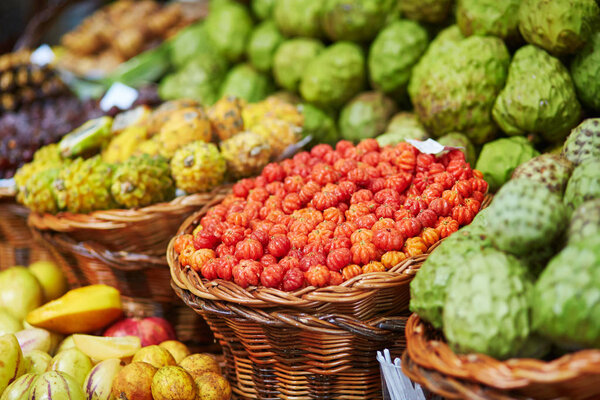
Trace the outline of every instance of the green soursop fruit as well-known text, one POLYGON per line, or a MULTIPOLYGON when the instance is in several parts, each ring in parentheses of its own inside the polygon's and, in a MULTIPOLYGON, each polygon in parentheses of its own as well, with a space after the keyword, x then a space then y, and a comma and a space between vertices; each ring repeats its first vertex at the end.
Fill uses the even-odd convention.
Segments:
POLYGON ((283 34, 289 37, 301 36, 319 38, 323 36, 320 19, 324 1, 320 0, 276 0, 274 8, 273 15, 278 28, 283 34))
POLYGON ((384 133, 376 138, 380 146, 393 145, 404 141, 407 139, 413 139, 423 141, 429 138, 429 135, 414 113, 404 112, 400 112, 392 117, 384 133))
POLYGON ((304 117, 304 123, 302 129, 302 133, 305 137, 310 135, 313 138, 311 142, 316 144, 321 143, 326 143, 334 146, 340 139, 335 119, 328 113, 316 107, 309 104, 301 104, 301 110, 304 117))
POLYGON ((596 236, 600 236, 600 198, 589 200, 583 203, 576 208, 571 217, 567 234, 568 242, 571 243, 576 243, 583 240, 588 237, 596 236))
POLYGON ((275 24, 272 20, 267 20, 258 25, 251 35, 247 50, 248 57, 252 65, 258 70, 262 72, 268 72, 271 70, 275 53, 280 44, 284 41, 284 37, 278 30, 275 24))
POLYGON ((335 109, 342 106, 363 89, 365 82, 365 60, 361 48, 351 42, 337 42, 324 50, 307 65, 302 76, 300 86, 300 92, 304 100, 324 109, 335 109))
POLYGON ((337 41, 345 40, 359 42, 365 42, 370 41, 374 38, 384 25, 388 16, 392 11, 395 5, 393 0, 323 0, 324 5, 321 14, 321 26, 330 40, 337 41))
POLYGON ((174 37, 170 43, 170 60, 176 69, 180 69, 188 62, 196 57, 209 57, 214 56, 217 52, 216 48, 209 39, 203 23, 197 23, 183 29, 174 37))
POLYGON ((284 42, 280 45, 275 53, 273 61, 273 72, 274 78, 278 85, 285 89, 293 92, 297 92, 303 72, 310 61, 316 57, 325 47, 319 40, 307 38, 296 38, 284 42))
POLYGON ((575 168, 567 184, 564 196, 564 202, 569 212, 573 212, 577 208, 586 201, 598 198, 600 197, 600 158, 594 158, 585 161, 575 168))
POLYGON ((233 63, 240 61, 245 53, 246 46, 251 33, 253 24, 252 19, 246 7, 238 3, 230 2, 211 11, 206 18, 204 25, 209 38, 218 52, 223 55, 226 59, 233 63))
POLYGON ((577 165, 581 164, 585 160, 596 158, 600 158, 600 118, 585 119, 582 123, 573 129, 567 138, 563 146, 561 154, 570 161, 577 165))
POLYGON ((541 183, 525 179, 515 179, 508 182, 499 190, 489 208, 488 215, 488 231, 492 241, 498 249, 519 256, 527 254, 552 243, 560 236, 566 227, 566 211, 559 195, 552 192, 541 183))
POLYGON ((50 168, 41 171, 30 177, 26 184, 25 183, 23 191, 24 197, 23 204, 31 210, 31 211, 43 214, 44 213, 56 214, 59 210, 54 184, 60 172, 60 168, 50 168))
POLYGON ((600 30, 591 35, 589 40, 580 52, 576 55, 571 64, 570 71, 579 98, 584 105, 596 111, 600 111, 600 96, 597 95, 600 93, 600 30))
POLYGON ((600 236, 593 236, 576 243, 571 243, 552 259, 545 270, 537 281, 535 285, 532 297, 532 327, 541 335, 550 339, 559 346, 573 350, 584 348, 600 348, 600 236))
POLYGON ((519 12, 519 29, 526 41, 542 48, 555 55, 562 55, 575 53, 583 46, 600 22, 600 9, 594 0, 523 0, 519 12))
POLYGON ((260 20, 265 20, 271 18, 273 15, 273 11, 277 0, 251 0, 251 7, 252 11, 256 17, 260 20))
POLYGON ((185 146, 177 150, 170 164, 173 177, 177 187, 188 193, 205 192, 221 184, 223 181, 226 170, 226 164, 225 160, 219 151, 216 145, 200 141, 196 141, 185 146))
POLYGON ((465 155, 465 159, 471 166, 475 166, 477 155, 476 150, 474 146, 467 136, 461 133, 455 132, 451 132, 437 139, 438 143, 450 147, 458 147, 465 155))
POLYGON ((272 92, 274 88, 269 76, 256 70, 250 64, 239 64, 230 70, 226 77, 224 82, 220 90, 220 97, 233 96, 244 99, 249 102, 257 102, 264 99, 272 92))
POLYGON ((551 154, 542 154, 522 164, 515 169, 512 175, 512 179, 518 179, 522 178, 527 179, 534 180, 543 184, 552 191, 562 196, 568 180, 574 167, 572 163, 563 157, 551 154))
POLYGON ((401 13, 406 18, 427 23, 437 24, 443 22, 448 17, 452 4, 452 0, 403 0, 398 2, 401 13))
POLYGON ((453 274, 448 285, 443 314, 443 327, 444 333, 452 349, 458 353, 482 353, 498 359, 507 359, 519 353, 530 334, 530 292, 532 286, 527 269, 518 259, 494 249, 486 249, 477 254, 473 254, 466 260, 459 273, 453 274))
POLYGON ((512 138, 503 138, 487 143, 483 146, 476 164, 476 169, 480 170, 483 174, 490 187, 490 191, 494 192, 500 188, 503 184, 509 180, 515 168, 540 154, 525 137, 514 137, 512 138))
POLYGON ((510 65, 506 85, 497 98, 493 110, 493 117, 503 131, 509 135, 539 134, 546 140, 553 142, 561 141, 579 121, 581 112, 581 107, 576 97, 575 90, 568 71, 558 59, 551 56, 543 50, 531 45, 527 45, 521 48, 516 52, 510 65))
POLYGON ((100 156, 96 156, 85 160, 79 158, 75 160, 60 171, 59 175, 55 182, 55 187, 57 194, 57 202, 59 209, 64 209, 72 213, 87 213, 98 210, 112 209, 116 205, 112 197, 111 190, 112 176, 115 168, 110 164, 103 162, 100 156))
POLYGON ((459 0, 457 4, 456 15, 457 23, 460 28, 462 33, 466 36, 477 35, 485 36, 486 35, 497 36, 509 42, 516 42, 520 36, 518 27, 519 25, 519 7, 522 0, 506 0, 502 1, 492 0, 459 0))
POLYGON ((426 50, 428 45, 428 35, 426 30, 416 22, 405 20, 396 20, 387 25, 377 36, 370 48, 368 59, 369 78, 373 87, 386 93, 404 97, 413 68, 426 50))
POLYGON ((485 143, 496 134, 497 127, 492 119, 491 112, 496 97, 504 85, 510 60, 509 52, 502 40, 492 37, 472 36, 448 47, 451 51, 439 54, 434 61, 427 58, 416 65, 412 80, 417 76, 417 84, 409 86, 409 93, 416 112, 424 125, 435 138, 454 131, 464 132, 475 144, 485 143), (426 72, 415 72, 421 68, 425 68, 426 72))
POLYGON ((136 208, 171 200, 175 194, 175 186, 171 176, 168 160, 160 156, 152 157, 144 154, 139 156, 132 156, 123 163, 117 166, 114 173, 111 188, 111 192, 116 202, 123 208, 136 208))
POLYGON ((375 137, 384 131, 388 123, 388 121, 395 111, 395 105, 393 101, 382 94, 378 92, 366 92, 357 96, 348 103, 341 111, 338 123, 341 135, 345 139, 356 142, 363 139, 375 137))
POLYGON ((410 304, 410 310, 416 313, 423 319, 429 322, 436 328, 443 328, 442 318, 448 283, 455 271, 462 274, 462 267, 470 257, 481 252, 483 249, 491 247, 491 243, 484 233, 483 229, 478 229, 470 225, 461 229, 444 240, 428 257, 410 284, 411 297, 410 304))

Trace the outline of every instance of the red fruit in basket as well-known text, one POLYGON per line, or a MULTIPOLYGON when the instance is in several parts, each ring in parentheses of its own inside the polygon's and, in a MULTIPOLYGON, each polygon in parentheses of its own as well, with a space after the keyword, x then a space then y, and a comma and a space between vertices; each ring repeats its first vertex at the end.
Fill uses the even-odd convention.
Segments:
POLYGON ((323 216, 326 221, 330 221, 336 225, 334 226, 336 226, 341 223, 345 220, 343 212, 338 208, 336 207, 332 207, 325 209, 323 212, 323 216))
MULTIPOLYGON (((235 202, 234 202, 228 206, 227 212, 225 216, 225 219, 229 214, 234 213, 241 212, 244 210, 245 206, 245 201, 243 200, 239 200, 235 202)), ((206 217, 208 220, 210 216, 210 218, 214 218, 214 216, 211 216, 207 215, 206 217)), ((219 215, 218 219, 220 222, 221 218, 219 215)))
POLYGON ((232 193, 237 197, 245 198, 248 194, 250 189, 246 186, 244 185, 239 182, 235 184, 234 184, 232 188, 232 193))
POLYGON ((274 224, 269 231, 269 236, 278 235, 278 234, 287 235, 288 231, 286 225, 282 224, 274 224))
POLYGON ((362 267, 362 269, 363 273, 367 274, 368 273, 383 272, 387 271, 383 263, 375 261, 372 261, 362 267))
POLYGON ((401 233, 397 230, 393 228, 385 228, 375 231, 373 234, 372 243, 378 248, 385 251, 400 250, 404 243, 404 239, 401 233))
POLYGON ((239 241, 243 240, 244 236, 244 228, 237 226, 231 226, 222 233, 221 239, 222 243, 231 246, 235 246, 239 241))
POLYGON ((379 172, 380 176, 385 178, 391 175, 397 174, 397 168, 395 167, 390 163, 386 161, 380 161, 377 165, 376 167, 379 172))
POLYGON ((443 238, 450 236, 453 233, 457 231, 459 227, 459 223, 451 217, 440 217, 435 227, 438 232, 440 237, 443 238))
POLYGON ((312 201, 312 205, 318 210, 324 210, 330 207, 335 207, 339 201, 337 196, 334 192, 324 191, 320 191, 315 194, 312 201))
POLYGON ((472 184, 470 180, 458 180, 454 185, 452 189, 454 191, 458 192, 463 198, 467 198, 471 196, 473 189, 472 184))
POLYGON ((453 175, 448 172, 444 171, 445 172, 437 173, 434 177, 434 182, 439 183, 445 188, 443 189, 450 189, 454 184, 456 180, 456 179, 453 175))
POLYGON ((249 286, 257 286, 260 280, 260 275, 262 271, 262 266, 257 261, 251 260, 243 260, 233 267, 232 272, 233 278, 235 283, 241 287, 246 288, 249 286))
POLYGON ((410 195, 403 204, 404 208, 409 210, 413 216, 417 216, 421 211, 427 209, 428 207, 427 203, 424 199, 419 196, 410 197, 410 195))
POLYGON ((353 232, 357 230, 358 228, 354 222, 348 221, 346 221, 338 225, 334 231, 334 236, 339 237, 337 236, 342 236, 350 238, 353 232))
POLYGON ((430 209, 425 209, 427 210, 422 210, 417 216, 416 218, 420 221, 423 227, 431 227, 435 226, 436 222, 437 222, 438 216, 435 211, 434 211, 430 209))
POLYGON ((376 247, 373 243, 365 241, 360 241, 352 245, 351 250, 353 258, 353 262, 356 264, 365 264, 374 259, 378 256, 378 252, 376 247))
POLYGON ((290 241, 285 234, 276 234, 271 237, 267 246, 269 253, 275 257, 280 258, 286 255, 290 249, 291 245, 290 246, 290 241))
POLYGON ((412 179, 412 175, 405 173, 400 173, 394 175, 388 176, 385 181, 385 187, 393 190, 399 193, 403 192, 410 184, 412 179))
POLYGON ((326 264, 329 269, 333 271, 339 271, 350 263, 352 259, 352 254, 349 248, 339 248, 331 250, 327 256, 326 264))
POLYGON ((413 216, 412 215, 411 211, 401 206, 394 214, 394 219, 395 221, 399 221, 406 218, 410 218, 413 216))
POLYGON ((333 237, 333 231, 328 229, 315 229, 309 233, 308 236, 308 242, 309 244, 314 243, 323 243, 327 240, 333 237))
POLYGON ((474 218, 475 214, 470 208, 464 205, 460 204, 453 208, 452 213, 452 218, 456 220, 461 226, 470 224, 474 218))
POLYGON ((330 286, 337 286, 341 285, 344 281, 344 279, 341 273, 337 271, 330 271, 330 283, 329 281, 330 286))
POLYGON ((298 258, 289 256, 286 256, 280 260, 278 264, 284 273, 293 268, 299 268, 300 263, 298 258))
POLYGON ((326 257, 321 253, 314 252, 310 252, 302 257, 300 260, 299 268, 303 271, 307 271, 312 266, 326 263, 326 257))
POLYGON ((377 166, 380 160, 380 157, 379 152, 373 151, 372 151, 365 153, 361 158, 361 162, 362 162, 368 165, 375 167, 377 166))
POLYGON ((400 207, 399 203, 390 202, 392 203, 386 203, 379 205, 375 211, 375 215, 378 219, 385 218, 393 218, 396 210, 400 207))
POLYGON ((189 262, 190 267, 194 270, 199 272, 204 264, 210 260, 215 258, 215 252, 211 249, 199 249, 194 252, 190 258, 189 262))
POLYGON ((350 238, 352 243, 357 243, 361 241, 371 241, 373 237, 373 232, 369 229, 360 228, 351 234, 350 238))
POLYGON ((395 203, 401 203, 401 197, 399 193, 393 189, 385 188, 375 193, 373 198, 376 202, 380 204, 395 203))
POLYGON ((255 188, 265 188, 268 182, 266 180, 263 176, 256 176, 258 177, 254 178, 254 182, 255 188))
POLYGON ((334 183, 340 178, 340 174, 331 166, 323 162, 320 162, 314 166, 311 173, 311 179, 321 185, 324 185, 328 183, 334 183))
POLYGON ((428 173, 430 176, 434 177, 434 176, 443 172, 445 172, 445 166, 441 163, 433 163, 430 167, 428 173))
POLYGON ((421 153, 417 155, 416 160, 416 170, 417 174, 423 172, 428 171, 431 165, 436 162, 435 156, 431 154, 430 154, 421 153))
POLYGON ((373 232, 377 230, 388 228, 394 228, 395 230, 396 226, 395 221, 391 218, 380 218, 372 227, 371 229, 373 232))
POLYGON ((408 218, 404 218, 396 223, 397 228, 404 238, 408 238, 413 237, 419 235, 422 228, 421 222, 417 218, 412 217, 408 218))
POLYGON ((463 197, 455 190, 445 190, 442 194, 442 198, 446 200, 452 207, 454 207, 460 204, 462 204, 463 200, 463 197))
POLYGON ((357 189, 357 188, 356 184, 350 181, 342 181, 344 182, 340 182, 336 189, 336 194, 340 202, 344 202, 350 199, 352 195, 357 189))
POLYGON ((376 223, 378 219, 376 215, 372 213, 359 217, 355 220, 356 225, 360 228, 369 229, 376 223))
POLYGON ((481 203, 480 204, 484 202, 485 197, 484 193, 483 193, 479 191, 474 191, 471 196, 472 196, 472 198, 476 200, 481 203))
POLYGON ((230 281, 232 280, 232 271, 233 267, 238 263, 234 256, 230 255, 226 255, 217 259, 216 271, 219 278, 230 281))
POLYGON ((305 234, 297 232, 291 232, 287 234, 288 240, 289 238, 291 248, 300 249, 302 249, 308 242, 308 236, 305 234))
POLYGON ((304 273, 298 268, 291 268, 285 273, 283 278, 282 289, 289 292, 291 291, 295 291, 302 288, 304 285, 304 273))
POLYGON ((271 210, 266 217, 265 220, 275 223, 286 223, 286 218, 287 216, 283 211, 279 210, 271 210))
POLYGON ((332 166, 336 163, 335 162, 342 158, 342 156, 339 152, 335 151, 332 151, 325 154, 322 159, 323 161, 332 166))
POLYGON ((173 247, 176 253, 181 253, 184 248, 188 247, 193 246, 193 235, 189 234, 183 234, 178 236, 177 236, 174 241, 173 247))
POLYGON ((339 172, 341 175, 346 176, 350 171, 354 170, 357 166, 357 161, 350 159, 345 158, 341 158, 335 162, 333 166, 335 170, 339 172))
POLYGON ((330 270, 324 265, 318 265, 312 266, 309 270, 305 272, 305 278, 308 284, 308 285, 318 287, 324 287, 329 285, 330 277, 330 270))
POLYGON ((472 177, 472 172, 470 167, 468 163, 463 160, 453 160, 449 162, 446 168, 446 171, 452 174, 456 180, 466 180, 472 177))
POLYGON ((428 198, 429 200, 430 201, 436 198, 440 197, 444 190, 443 186, 440 184, 435 182, 430 184, 423 190, 422 195, 424 197, 428 198))
POLYGON ((434 183, 434 178, 427 173, 423 172, 418 172, 413 180, 413 184, 416 189, 419 193, 421 193, 426 189, 428 185, 434 183))
POLYGON ((259 241, 251 238, 247 238, 242 241, 237 243, 235 247, 235 256, 239 259, 256 260, 260 259, 263 255, 263 247, 259 241))
POLYGON ((351 264, 343 268, 342 275, 344 281, 351 279, 363 273, 361 267, 355 264, 351 264))
POLYGON ((411 184, 407 190, 403 193, 408 197, 415 197, 419 196, 421 192, 420 191, 415 185, 411 184))
POLYGON ((290 193, 285 196, 285 197, 282 203, 282 210, 287 214, 291 214, 295 211, 301 208, 302 204, 300 197, 297 193, 290 193))
POLYGON ((265 202, 265 203, 264 207, 270 210, 281 210, 282 201, 282 197, 277 196, 275 195, 271 195, 265 202))
POLYGON ((354 147, 353 143, 347 140, 341 140, 336 143, 335 150, 338 151, 343 154, 344 151, 346 150, 354 147))
POLYGON ((405 244, 403 248, 403 252, 409 257, 412 257, 426 253, 428 247, 424 241, 421 237, 414 237, 406 240, 405 244))
POLYGON ((217 268, 217 264, 216 259, 212 258, 208 260, 200 267, 200 272, 202 276, 206 279, 211 280, 218 278, 216 266, 217 268))
POLYGON ((321 159, 328 153, 329 153, 333 152, 333 148, 330 145, 326 144, 317 144, 311 149, 310 154, 312 156, 321 159))
POLYGON ((433 210, 438 216, 442 216, 442 217, 450 215, 452 209, 452 205, 446 200, 442 198, 437 198, 433 200, 432 200, 430 204, 429 205, 429 209, 433 210))
POLYGON ((392 160, 392 163, 396 166, 402 171, 407 173, 411 173, 415 170, 416 164, 416 157, 415 153, 411 150, 401 151, 400 155, 392 160))
POLYGON ((109 327, 104 333, 104 337, 112 337, 135 336, 141 339, 141 346, 157 345, 168 340, 176 340, 176 336, 172 325, 165 319, 158 317, 150 317, 142 319, 136 318, 128 318, 118 321, 109 327))
POLYGON ((350 201, 351 204, 355 204, 363 202, 370 201, 373 199, 373 193, 367 189, 361 189, 352 194, 350 201))
POLYGON ((304 179, 299 175, 294 175, 292 176, 287 176, 284 181, 284 189, 289 193, 298 193, 304 184, 304 179))
POLYGON ((484 194, 487 193, 488 187, 488 183, 484 180, 481 178, 478 178, 474 177, 470 179, 470 181, 472 185, 473 191, 478 191, 484 194))
POLYGON ((309 241, 303 248, 301 253, 305 255, 311 253, 324 254, 325 252, 325 240, 319 239, 318 237, 318 239, 311 241, 313 242, 309 241))
POLYGON ((299 197, 302 203, 305 204, 312 200, 316 193, 320 192, 321 186, 317 183, 314 181, 309 181, 300 189, 299 196, 299 197))
POLYGON ((380 149, 379 143, 375 139, 371 138, 367 138, 369 139, 364 139, 360 142, 357 144, 356 148, 364 153, 370 152, 373 151, 379 151, 380 149))
POLYGON ((322 230, 326 230, 331 231, 332 235, 335 229, 337 225, 337 224, 331 221, 324 220, 318 224, 317 225, 315 228, 315 229, 322 230))
POLYGON ((474 214, 477 214, 479 211, 481 207, 481 203, 473 198, 468 198, 464 199, 464 205, 468 207, 474 214))
POLYGON ((394 267, 406 259, 406 255, 403 252, 399 251, 389 251, 385 253, 384 253, 381 258, 381 262, 384 266, 388 270, 394 267))
POLYGON ((223 222, 227 214, 228 208, 221 204, 213 207, 212 207, 207 211, 206 216, 217 218, 223 222))
POLYGON ((292 159, 296 164, 307 164, 308 162, 311 158, 311 154, 305 151, 298 153, 293 156, 292 159))
POLYGON ((369 183, 370 177, 369 173, 366 168, 361 166, 357 166, 357 167, 349 171, 347 175, 348 180, 352 182, 358 186, 365 186, 369 183))
POLYGON ((352 221, 355 222, 357 218, 366 215, 370 213, 370 211, 369 207, 364 204, 352 204, 349 208, 345 213, 346 220, 352 221))
POLYGON ((263 247, 267 245, 269 241, 269 233, 262 229, 255 229, 249 236, 250 239, 253 239, 259 242, 263 247))
POLYGON ((247 227, 249 223, 249 219, 246 213, 242 211, 243 212, 234 212, 229 214, 226 219, 226 222, 232 225, 236 225, 245 228, 247 227))
POLYGON ((439 234, 434 228, 433 228, 428 227, 423 229, 420 236, 423 240, 428 249, 440 239, 439 234))
POLYGON ((283 183, 279 181, 275 181, 270 183, 266 185, 266 189, 269 193, 271 195, 280 196, 278 197, 283 198, 287 193, 285 190, 283 183))
POLYGON ((215 251, 218 256, 221 257, 228 255, 229 255, 233 256, 235 252, 235 247, 226 245, 223 242, 216 247, 215 251))
POLYGON ((264 266, 275 264, 277 264, 277 258, 270 254, 266 254, 260 259, 260 263, 264 266))
POLYGON ((257 187, 255 188, 250 190, 250 191, 247 198, 249 201, 254 201, 264 203, 269 196, 269 192, 263 187, 257 187))
POLYGON ((341 237, 334 237, 327 241, 326 242, 324 248, 325 252, 327 252, 340 248, 345 248, 349 249, 351 246, 351 240, 348 238, 343 236, 341 237))
POLYGON ((191 258, 193 254, 196 250, 193 245, 189 245, 182 250, 178 257, 180 265, 184 267, 189 266, 191 262, 191 258))
POLYGON ((280 266, 276 264, 272 265, 268 265, 262 272, 260 278, 261 284, 266 287, 271 288, 278 288, 282 284, 284 273, 280 266))
POLYGON ((277 163, 268 163, 263 169, 261 175, 269 182, 279 181, 283 181, 286 175, 285 171, 281 165, 277 163))

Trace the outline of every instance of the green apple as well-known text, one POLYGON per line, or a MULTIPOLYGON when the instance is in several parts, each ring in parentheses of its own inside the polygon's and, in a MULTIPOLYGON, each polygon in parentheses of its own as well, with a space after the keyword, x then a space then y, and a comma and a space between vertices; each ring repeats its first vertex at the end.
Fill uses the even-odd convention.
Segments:
POLYGON ((30 311, 38 307, 42 304, 42 289, 36 277, 27 268, 19 266, 15 266, 0 272, 0 307, 4 307, 10 313, 19 320, 23 320, 30 311))
POLYGON ((42 288, 43 294, 44 302, 48 302, 62 296, 67 290, 67 281, 60 267, 50 261, 39 261, 30 265, 29 269, 33 275, 37 278, 42 288))

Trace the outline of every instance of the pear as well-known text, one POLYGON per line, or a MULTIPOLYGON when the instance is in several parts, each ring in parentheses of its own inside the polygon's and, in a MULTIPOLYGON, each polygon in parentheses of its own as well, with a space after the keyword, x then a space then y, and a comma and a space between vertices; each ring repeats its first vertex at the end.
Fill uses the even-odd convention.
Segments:
POLYGON ((37 279, 26 267, 19 266, 15 266, 0 272, 0 306, 5 308, 18 320, 23 320, 29 312, 42 305, 42 289, 37 279))
POLYGON ((55 299, 63 295, 67 290, 67 281, 61 269, 55 263, 48 261, 39 261, 30 265, 29 268, 30 272, 37 278, 42 288, 44 303, 55 299))

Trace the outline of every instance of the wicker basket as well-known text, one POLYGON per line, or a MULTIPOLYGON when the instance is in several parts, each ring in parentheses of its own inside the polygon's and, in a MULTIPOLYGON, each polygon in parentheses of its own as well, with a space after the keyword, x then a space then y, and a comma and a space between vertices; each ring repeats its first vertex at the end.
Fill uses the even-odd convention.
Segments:
POLYGON ((406 331, 407 349, 403 356, 407 368, 405 372, 409 377, 434 392, 451 399, 523 399, 527 398, 540 399, 554 399, 561 398, 577 400, 600 398, 600 350, 585 350, 570 354, 548 362, 534 359, 513 359, 501 361, 479 354, 456 355, 445 342, 440 332, 421 320, 417 315, 413 314, 407 322, 406 331))

